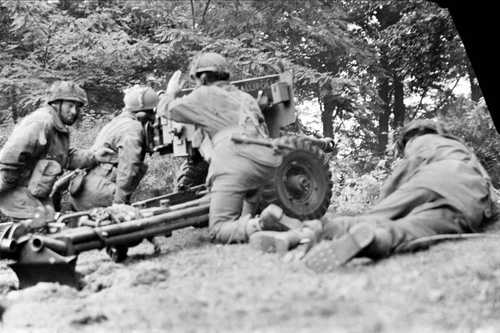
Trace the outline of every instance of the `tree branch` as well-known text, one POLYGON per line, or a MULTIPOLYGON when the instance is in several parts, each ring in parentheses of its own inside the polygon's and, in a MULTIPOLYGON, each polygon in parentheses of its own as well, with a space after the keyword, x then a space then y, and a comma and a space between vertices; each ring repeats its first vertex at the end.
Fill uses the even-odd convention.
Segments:
POLYGON ((201 22, 200 25, 203 25, 205 20, 205 16, 206 14, 211 0, 207 0, 202 16, 201 22))
POLYGON ((421 95, 419 103, 416 108, 412 116, 408 118, 410 119, 408 120, 414 120, 414 119, 418 113, 422 105, 423 101, 424 98, 427 93, 428 89, 428 87, 426 87, 421 95))
POLYGON ((190 0, 192 16, 192 29, 196 28, 195 27, 195 13, 194 4, 194 0, 190 0))
POLYGON ((445 96, 440 102, 434 109, 433 112, 438 112, 450 97, 451 96, 452 96, 454 90, 458 84, 460 80, 460 77, 457 77, 455 83, 452 88, 446 91, 445 96))

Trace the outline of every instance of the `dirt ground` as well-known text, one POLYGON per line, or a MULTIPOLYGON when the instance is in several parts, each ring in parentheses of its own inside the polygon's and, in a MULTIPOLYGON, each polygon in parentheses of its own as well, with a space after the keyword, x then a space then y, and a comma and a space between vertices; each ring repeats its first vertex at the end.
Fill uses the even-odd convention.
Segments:
POLYGON ((83 274, 83 288, 78 290, 52 283, 44 283, 22 290, 16 290, 17 280, 4 261, 0 262, 0 301, 2 316, 0 332, 267 332, 460 332, 491 333, 500 331, 500 239, 489 238, 440 243, 426 251, 397 256, 375 263, 361 259, 335 272, 318 275, 310 271, 301 263, 286 263, 277 255, 260 253, 245 245, 213 245, 208 242, 206 229, 184 229, 173 233, 172 237, 162 239, 162 253, 154 256, 151 244, 145 242, 132 249, 130 258, 123 264, 112 263, 103 251, 92 251, 79 256, 77 270, 83 274))

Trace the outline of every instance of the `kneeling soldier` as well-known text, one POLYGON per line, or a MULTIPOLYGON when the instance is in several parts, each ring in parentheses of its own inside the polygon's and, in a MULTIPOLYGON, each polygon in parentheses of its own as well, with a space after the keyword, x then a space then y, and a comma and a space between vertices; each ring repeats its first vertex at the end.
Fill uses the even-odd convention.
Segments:
POLYGON ((69 127, 75 122, 80 112, 80 108, 87 103, 86 92, 72 81, 58 81, 51 86, 46 105, 26 116, 15 128, 0 152, 0 212, 12 220, 36 218, 39 214, 50 214, 53 210, 50 194, 57 177, 62 174, 64 169, 70 169, 92 167, 100 161, 107 161, 108 149, 85 150, 69 149, 69 127))
POLYGON ((135 86, 125 91, 124 102, 125 106, 122 112, 101 129, 91 149, 98 150, 104 148, 111 149, 110 159, 109 163, 100 163, 88 170, 85 176, 74 178, 69 187, 73 207, 77 210, 85 210, 95 207, 105 207, 114 204, 129 204, 131 196, 146 172, 148 166, 144 163, 145 155, 147 150, 144 125, 149 122, 154 121, 154 111, 158 102, 158 95, 152 88, 141 86, 135 86))

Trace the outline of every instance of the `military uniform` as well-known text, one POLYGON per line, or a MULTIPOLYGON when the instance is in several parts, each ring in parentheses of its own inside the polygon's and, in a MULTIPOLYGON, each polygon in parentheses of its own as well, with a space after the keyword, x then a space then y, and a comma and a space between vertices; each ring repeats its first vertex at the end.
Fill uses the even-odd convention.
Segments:
POLYGON ((89 150, 78 150, 69 148, 69 130, 61 121, 55 109, 51 106, 47 105, 35 111, 21 120, 0 152, 0 209, 3 214, 18 219, 32 218, 38 208, 52 204, 49 196, 56 178, 61 174, 65 168, 69 169, 89 167, 96 163, 94 153, 89 150))
POLYGON ((132 112, 124 111, 101 129, 91 149, 96 150, 102 147, 110 148, 115 153, 110 155, 110 163, 100 163, 88 171, 79 186, 70 186, 71 202, 76 210, 84 210, 92 208, 109 206, 114 203, 129 203, 132 194, 147 170, 147 166, 144 161, 146 151, 144 130, 140 122, 132 112))
POLYGON ((172 101, 166 96, 160 101, 159 110, 169 119, 180 122, 193 123, 199 126, 209 144, 203 144, 200 150, 202 154, 210 163, 207 179, 211 189, 211 197, 209 223, 210 235, 214 241, 226 243, 247 241, 250 234, 255 231, 249 222, 252 209, 244 207, 244 202, 265 182, 269 180, 275 167, 281 163, 281 157, 274 154, 273 150, 269 148, 250 144, 236 144, 230 139, 234 133, 255 138, 268 138, 268 131, 261 111, 255 99, 250 95, 241 91, 226 81, 220 81, 210 85, 203 85, 197 88, 190 94, 172 101))
POLYGON ((385 183, 381 195, 381 201, 366 213, 355 218, 356 222, 368 222, 386 230, 385 239, 374 245, 373 256, 384 256, 394 252, 405 250, 405 245, 411 241, 422 237, 445 233, 453 233, 474 232, 480 230, 486 220, 492 216, 491 182, 489 176, 473 153, 457 140, 436 134, 426 134, 415 138, 406 145, 405 158, 385 183))
POLYGON ((409 140, 404 149, 404 158, 384 184, 379 203, 362 215, 351 217, 324 218, 323 238, 334 241, 321 243, 312 249, 306 257, 306 265, 317 271, 330 270, 335 264, 341 264, 355 257, 368 257, 374 259, 382 258, 394 253, 418 249, 419 245, 418 240, 428 236, 447 234, 467 233, 480 231, 491 218, 494 213, 494 196, 490 178, 474 154, 467 149, 458 139, 437 133, 424 133, 409 140))

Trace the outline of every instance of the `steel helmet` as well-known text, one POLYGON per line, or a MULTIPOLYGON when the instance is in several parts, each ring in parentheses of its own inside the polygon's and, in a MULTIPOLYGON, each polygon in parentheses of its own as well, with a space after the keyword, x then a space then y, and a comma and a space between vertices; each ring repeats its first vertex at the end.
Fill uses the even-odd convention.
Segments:
POLYGON ((416 136, 432 133, 442 135, 447 135, 448 133, 444 126, 442 122, 434 120, 428 119, 419 119, 413 121, 402 127, 398 136, 396 143, 396 147, 399 153, 403 152, 408 141, 412 138, 416 136))
POLYGON ((88 103, 87 99, 87 95, 84 89, 72 81, 56 81, 50 87, 47 101, 49 104, 56 101, 63 100, 71 101, 83 104, 82 106, 88 103))
POLYGON ((123 100, 125 105, 124 111, 136 112, 146 110, 151 110, 155 109, 159 101, 158 95, 152 88, 145 86, 141 86, 137 85, 125 90, 125 95, 123 100))
POLYGON ((190 75, 191 79, 194 79, 198 73, 207 72, 221 73, 226 74, 230 76, 229 65, 226 59, 221 55, 217 53, 211 52, 206 53, 202 53, 195 57, 192 62, 190 68, 190 75))

